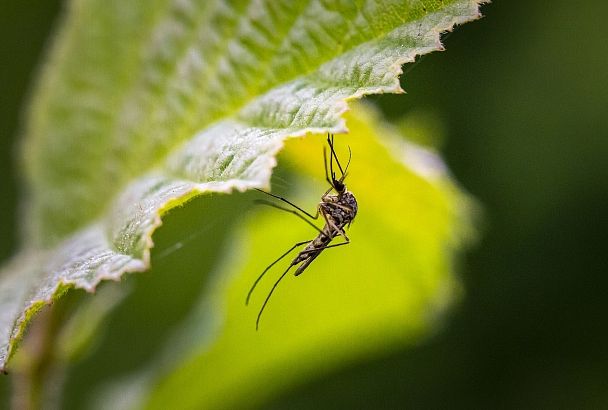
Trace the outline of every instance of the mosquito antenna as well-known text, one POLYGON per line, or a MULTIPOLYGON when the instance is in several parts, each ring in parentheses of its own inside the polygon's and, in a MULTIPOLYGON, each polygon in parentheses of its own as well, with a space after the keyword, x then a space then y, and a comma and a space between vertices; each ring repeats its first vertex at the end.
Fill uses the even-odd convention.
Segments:
POLYGON ((268 302, 274 291, 280 282, 294 265, 290 264, 288 268, 285 271, 274 284, 266 298, 258 314, 256 321, 256 331, 258 330, 259 326, 259 322, 262 314, 268 302))
POLYGON ((345 169, 342 177, 341 180, 342 181, 344 180, 347 174, 348 170, 352 157, 352 152, 350 146, 348 146, 349 154, 349 158, 345 169))
MULTIPOLYGON (((342 174, 343 177, 344 175, 344 171, 340 163, 334 148, 333 141, 333 134, 332 136, 331 143, 328 138, 328 142, 330 146, 333 157, 334 158, 335 158, 337 164, 342 174)), ((334 177, 335 179, 335 174, 334 177)))
MULTIPOLYGON (((327 141, 331 151, 330 156, 330 160, 329 162, 332 181, 335 180, 335 174, 333 170, 333 162, 335 153, 333 147, 333 134, 328 134, 327 141), (330 141, 330 137, 331 135, 331 139, 330 141)), ((333 187, 333 182, 332 185, 333 187)))

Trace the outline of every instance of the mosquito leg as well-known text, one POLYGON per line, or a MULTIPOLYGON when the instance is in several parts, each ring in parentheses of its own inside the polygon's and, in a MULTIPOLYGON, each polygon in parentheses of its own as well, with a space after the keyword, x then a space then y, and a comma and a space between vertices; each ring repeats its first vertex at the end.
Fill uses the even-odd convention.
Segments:
POLYGON ((294 276, 298 276, 304 272, 307 268, 321 253, 324 249, 340 246, 346 245, 350 243, 350 240, 342 243, 330 245, 322 245, 321 247, 309 249, 306 249, 300 252, 299 256, 306 258, 298 268, 294 274, 294 276))
POLYGON ((345 210, 352 213, 353 211, 353 209, 349 206, 337 203, 335 203, 329 202, 330 206, 334 206, 341 209, 345 210))
POLYGON ((322 210, 321 214, 325 220, 326 224, 331 227, 334 232, 338 232, 338 234, 342 235, 347 242, 350 241, 346 234, 344 230, 340 228, 328 218, 326 212, 322 210))
MULTIPOLYGON (((340 228, 329 220, 324 212, 322 212, 322 214, 327 224, 333 229, 341 235, 347 240, 348 240, 344 230, 340 228)), ((353 210, 351 207, 337 203, 329 202, 330 203, 325 203, 325 205, 334 207, 342 209, 352 214, 353 210)), ((349 225, 350 227, 350 223, 349 221, 349 225)))
POLYGON ((307 219, 302 215, 296 211, 273 203, 265 200, 259 199, 255 200, 256 203, 273 207, 287 212, 296 215, 319 232, 319 233, 324 234, 322 230, 307 219))
POLYGON ((301 251, 300 254, 307 254, 313 252, 317 252, 322 251, 326 249, 335 247, 342 246, 350 244, 350 240, 346 237, 346 241, 341 243, 323 246, 318 248, 313 248, 306 250, 301 251))
POLYGON ((330 248, 347 245, 350 244, 350 240, 348 241, 336 244, 329 245, 318 248, 315 248, 307 250, 302 251, 301 254, 305 254, 316 251, 321 251, 330 248))
POLYGON ((289 266, 283 273, 275 283, 271 289, 264 302, 258 314, 256 321, 256 332, 259 328, 259 322, 262 314, 268 302, 274 291, 280 282, 294 265, 293 263, 289 265, 289 266))
MULTIPOLYGON (((258 314, 256 321, 256 332, 259 328, 259 322, 262 314, 268 302, 274 291, 280 282, 282 280, 295 264, 291 263, 289 266, 274 284, 266 298, 258 314)), ((342 243, 324 246, 324 247, 313 249, 306 251, 301 252, 303 253, 307 253, 315 251, 319 251, 330 248, 335 247, 347 245, 351 242, 348 240, 342 243)), ((282 256, 279 260, 293 250, 297 246, 306 243, 305 242, 298 244, 294 245, 287 253, 282 256)), ((302 273, 303 272, 298 272, 296 276, 302 273)), ((278 260, 272 263, 274 265, 278 260)))
MULTIPOLYGON (((324 202, 326 202, 326 198, 330 192, 334 189, 334 188, 330 181, 330 185, 332 185, 321 197, 321 201, 324 202)), ((329 183, 329 180, 328 181, 329 183)))
POLYGON ((309 241, 304 241, 296 243, 292 247, 273 262, 267 267, 265 269, 254 282, 246 297, 246 305, 248 305, 251 295, 254 290, 259 282, 268 270, 294 250, 296 248, 307 243, 311 242, 311 240, 307 240, 309 241))
POLYGON ((255 188, 256 190, 265 194, 271 196, 284 202, 290 205, 303 213, 312 219, 316 220, 318 217, 318 211, 314 216, 288 200, 282 197, 262 190, 257 188, 255 188))
POLYGON ((333 229, 340 234, 339 235, 343 236, 346 241, 349 242, 350 240, 347 236, 344 230, 339 227, 332 222, 330 221, 328 221, 328 223, 332 229, 333 229))

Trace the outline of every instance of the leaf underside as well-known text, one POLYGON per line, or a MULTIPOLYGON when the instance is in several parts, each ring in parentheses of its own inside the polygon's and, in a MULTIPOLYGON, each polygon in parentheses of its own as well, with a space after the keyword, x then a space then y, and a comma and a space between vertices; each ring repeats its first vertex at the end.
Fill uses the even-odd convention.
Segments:
POLYGON ((367 94, 401 92, 398 78, 403 63, 413 61, 416 56, 441 49, 440 33, 479 16, 478 1, 359 1, 355 2, 199 1, 178 0, 115 1, 71 1, 31 104, 23 146, 27 190, 21 252, 3 268, 0 277, 0 371, 4 369, 33 314, 72 287, 93 291, 102 279, 119 280, 124 273, 148 270, 152 235, 165 212, 204 192, 228 192, 266 186, 285 138, 313 132, 347 132, 342 115, 347 109, 347 101, 367 94))

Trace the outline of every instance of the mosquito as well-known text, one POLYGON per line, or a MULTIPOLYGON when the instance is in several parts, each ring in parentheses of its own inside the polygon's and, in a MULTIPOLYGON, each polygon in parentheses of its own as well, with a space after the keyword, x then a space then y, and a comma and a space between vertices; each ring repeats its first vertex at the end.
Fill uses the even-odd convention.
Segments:
POLYGON ((334 138, 332 134, 328 134, 327 141, 330 151, 329 167, 328 163, 326 146, 323 150, 325 176, 330 187, 321 197, 321 201, 317 206, 316 213, 313 215, 284 198, 258 189, 261 192, 287 204, 293 208, 284 207, 272 202, 264 200, 255 201, 296 215, 318 231, 317 237, 313 239, 296 243, 288 250, 266 268, 254 282, 246 298, 247 306, 254 290, 266 273, 277 263, 288 255, 299 246, 306 245, 292 261, 284 272, 274 284, 266 298, 258 314, 256 321, 256 330, 258 330, 261 316, 278 284, 294 266, 299 265, 293 275, 298 276, 303 273, 312 262, 326 249, 350 244, 350 240, 346 234, 345 228, 350 226, 357 213, 358 208, 355 196, 347 190, 344 181, 347 175, 352 155, 350 148, 348 161, 345 168, 342 168, 334 147, 334 138), (322 229, 315 225, 311 220, 317 220, 321 215, 326 223, 322 229), (339 236, 343 237, 344 242, 330 245, 330 241, 339 236), (340 178, 336 177, 334 170, 334 161, 340 172, 340 178))

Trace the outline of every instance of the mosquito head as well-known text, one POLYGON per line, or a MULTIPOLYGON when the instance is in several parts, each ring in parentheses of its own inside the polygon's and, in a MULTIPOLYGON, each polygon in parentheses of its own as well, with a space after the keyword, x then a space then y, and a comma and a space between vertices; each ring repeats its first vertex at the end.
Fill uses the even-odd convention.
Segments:
POLYGON ((324 150, 324 162, 326 175, 326 179, 332 187, 339 195, 343 194, 346 190, 346 186, 343 182, 347 175, 348 168, 350 164, 352 153, 350 147, 348 147, 349 151, 349 157, 348 162, 346 168, 343 169, 340 163, 334 148, 333 138, 334 138, 332 134, 328 134, 327 139, 328 144, 330 148, 330 152, 329 169, 327 163, 327 158, 325 147, 324 150), (333 169, 334 160, 337 165, 341 175, 338 179, 333 169))
POLYGON ((338 180, 334 179, 332 185, 337 192, 339 194, 343 194, 346 190, 346 185, 340 180, 338 180))

